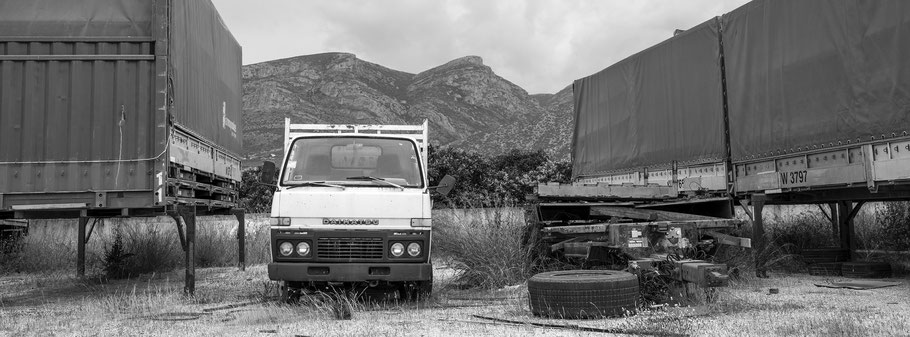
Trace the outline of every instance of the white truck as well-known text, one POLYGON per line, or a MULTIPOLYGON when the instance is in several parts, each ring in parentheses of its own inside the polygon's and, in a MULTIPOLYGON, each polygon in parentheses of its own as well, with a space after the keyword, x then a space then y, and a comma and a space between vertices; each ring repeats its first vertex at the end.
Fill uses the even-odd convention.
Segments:
MULTIPOLYGON (((429 186, 427 171, 427 122, 420 125, 354 125, 292 124, 286 118, 284 144, 285 156, 280 168, 271 210, 270 238, 272 262, 268 264, 268 278, 281 282, 281 296, 284 301, 294 301, 304 291, 346 286, 374 287, 381 286, 396 289, 403 299, 425 298, 432 290, 433 271, 430 258, 432 241, 431 191, 447 194, 454 185, 454 178, 447 176, 436 186, 429 186)), ((274 182, 275 165, 267 161, 262 168, 262 182, 274 182)))

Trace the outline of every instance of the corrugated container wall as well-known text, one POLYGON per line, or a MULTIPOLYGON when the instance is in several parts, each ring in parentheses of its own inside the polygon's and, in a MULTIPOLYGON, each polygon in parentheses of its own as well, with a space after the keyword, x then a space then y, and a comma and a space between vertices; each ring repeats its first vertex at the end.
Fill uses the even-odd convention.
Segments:
POLYGON ((151 191, 162 188, 170 160, 164 155, 173 132, 169 120, 173 120, 190 133, 236 156, 241 152, 240 83, 240 47, 224 26, 210 1, 85 0, 81 1, 35 0, 5 0, 0 3, 0 202, 4 194, 64 192, 101 191, 149 191, 149 200, 127 206, 151 206, 151 191))
POLYGON ((713 19, 615 64, 595 74, 575 81, 574 90, 576 125, 573 142, 573 178, 640 170, 644 167, 670 167, 675 160, 680 164, 693 164, 723 161, 725 155, 722 92, 717 19, 713 19))
POLYGON ((866 142, 904 135, 910 130, 910 1, 901 0, 863 1, 791 0, 752 1, 723 17, 723 36, 727 75, 732 156, 734 161, 744 161, 814 149, 866 142))

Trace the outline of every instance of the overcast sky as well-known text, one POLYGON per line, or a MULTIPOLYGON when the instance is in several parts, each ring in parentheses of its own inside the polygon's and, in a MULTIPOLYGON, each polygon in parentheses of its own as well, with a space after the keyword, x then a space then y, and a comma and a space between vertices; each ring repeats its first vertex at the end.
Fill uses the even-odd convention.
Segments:
POLYGON ((557 92, 578 78, 592 74, 628 56, 670 37, 675 29, 686 29, 740 6, 748 0, 283 0, 253 1, 245 0, 213 0, 226 24, 243 47, 243 64, 250 64, 295 56, 331 52, 351 52, 363 60, 401 71, 417 73, 466 55, 477 55, 500 76, 522 87, 532 94, 557 92))

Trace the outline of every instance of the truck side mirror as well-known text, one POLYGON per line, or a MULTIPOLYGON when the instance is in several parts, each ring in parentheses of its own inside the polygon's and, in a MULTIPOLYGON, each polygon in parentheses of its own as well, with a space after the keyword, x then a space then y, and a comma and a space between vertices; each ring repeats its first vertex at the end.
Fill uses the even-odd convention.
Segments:
POLYGON ((276 184, 275 178, 276 170, 276 166, 274 162, 268 161, 264 161, 260 169, 260 175, 259 179, 261 183, 272 185, 276 184))
POLYGON ((438 184, 440 185, 430 187, 431 189, 435 189, 437 193, 441 194, 442 196, 446 196, 451 192, 454 187, 456 180, 455 178, 449 175, 445 175, 438 184))

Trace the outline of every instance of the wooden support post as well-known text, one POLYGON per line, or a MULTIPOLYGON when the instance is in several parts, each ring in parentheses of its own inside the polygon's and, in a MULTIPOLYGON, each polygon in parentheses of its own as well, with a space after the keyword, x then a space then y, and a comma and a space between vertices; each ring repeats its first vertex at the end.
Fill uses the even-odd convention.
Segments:
POLYGON ((763 208, 767 197, 763 194, 756 194, 751 196, 751 202, 754 208, 753 213, 753 234, 752 241, 754 249, 753 254, 755 261, 756 273, 756 277, 763 278, 767 278, 768 276, 765 264, 766 264, 766 251, 765 232, 763 226, 763 208))
POLYGON ((89 218, 86 216, 80 216, 78 221, 77 236, 77 252, 76 271, 77 277, 85 277, 86 244, 86 229, 88 222, 89 218))
POLYGON ((837 216, 839 228, 839 234, 840 248, 850 250, 851 260, 855 258, 856 242, 854 223, 853 219, 863 204, 862 202, 858 203, 854 209, 852 201, 839 201, 837 204, 837 216))
POLYGON ((237 235, 238 245, 238 267, 241 271, 245 271, 245 209, 235 209, 231 211, 237 219, 238 223, 237 235))

